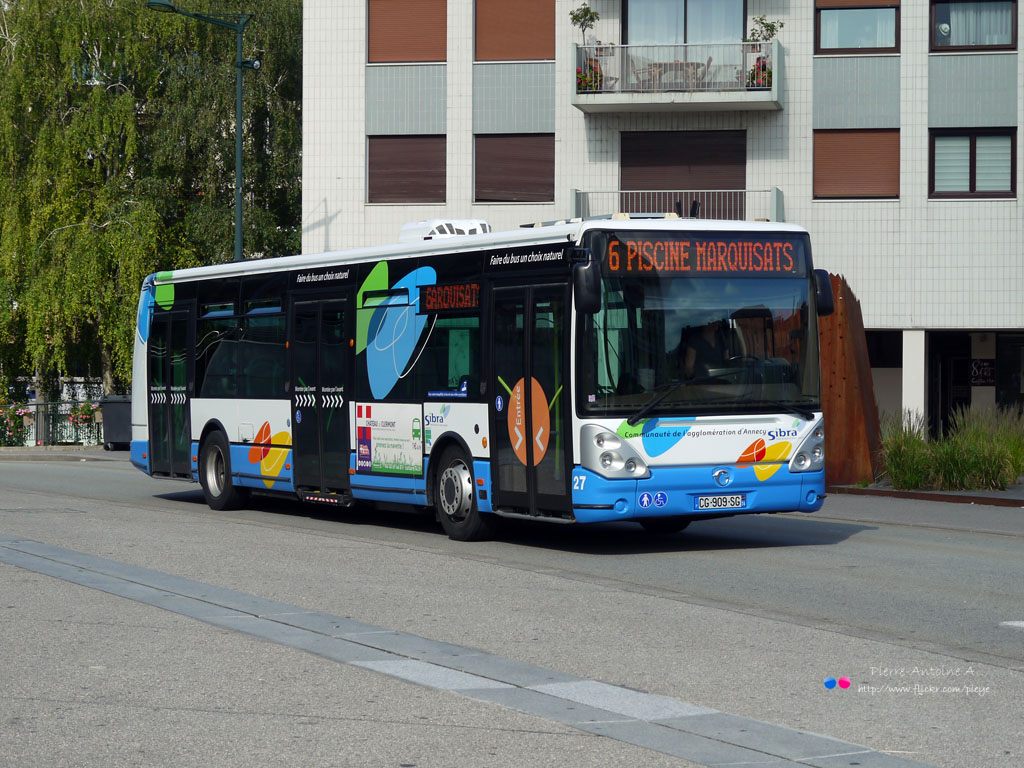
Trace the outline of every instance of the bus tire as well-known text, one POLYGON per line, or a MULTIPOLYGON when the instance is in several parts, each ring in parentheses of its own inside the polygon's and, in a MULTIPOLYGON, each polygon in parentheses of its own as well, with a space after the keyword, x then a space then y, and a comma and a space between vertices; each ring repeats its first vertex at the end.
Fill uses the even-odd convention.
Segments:
POLYGON ((479 510, 476 500, 475 487, 471 464, 459 448, 452 445, 442 453, 435 477, 434 502, 442 527, 453 541, 476 541, 486 539, 493 535, 496 522, 492 516, 479 510))
POLYGON ((230 452, 227 440, 223 432, 218 430, 210 433, 201 446, 199 460, 199 477, 206 502, 212 509, 220 511, 238 508, 244 502, 245 493, 231 482, 230 452))
POLYGON ((645 518, 638 521, 643 528, 649 533, 661 535, 667 535, 677 533, 687 528, 691 521, 682 516, 671 516, 667 517, 659 517, 645 518))

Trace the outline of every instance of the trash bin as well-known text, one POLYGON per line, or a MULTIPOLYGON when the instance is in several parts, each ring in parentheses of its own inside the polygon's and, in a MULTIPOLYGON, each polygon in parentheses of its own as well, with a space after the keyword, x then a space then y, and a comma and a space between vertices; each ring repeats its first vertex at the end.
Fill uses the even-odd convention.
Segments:
POLYGON ((103 425, 103 441, 105 450, 129 450, 131 440, 131 396, 117 395, 109 395, 100 400, 101 405, 103 425))

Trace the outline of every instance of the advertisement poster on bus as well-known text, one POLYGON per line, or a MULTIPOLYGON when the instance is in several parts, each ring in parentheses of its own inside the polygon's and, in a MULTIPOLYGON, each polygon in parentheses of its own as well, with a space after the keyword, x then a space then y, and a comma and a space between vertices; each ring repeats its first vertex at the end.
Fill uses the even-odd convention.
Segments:
POLYGON ((360 473, 375 473, 422 476, 423 466, 421 409, 418 405, 375 404, 356 404, 356 470, 360 473))

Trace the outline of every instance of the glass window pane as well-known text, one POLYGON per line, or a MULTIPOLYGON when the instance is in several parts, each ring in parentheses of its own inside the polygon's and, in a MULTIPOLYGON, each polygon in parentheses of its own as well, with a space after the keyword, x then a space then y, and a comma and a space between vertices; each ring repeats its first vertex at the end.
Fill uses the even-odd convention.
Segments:
POLYGON ((677 0, 630 0, 628 7, 628 44, 632 46, 637 45, 679 44, 685 43, 685 4, 677 0))
POLYGON ((1011 191, 1012 187, 1011 170, 1011 138, 1007 136, 979 136, 976 140, 976 191, 997 191, 1002 192, 1011 191))
POLYGON ((825 49, 886 48, 896 48, 896 8, 878 8, 876 9, 830 9, 821 11, 821 31, 820 48, 825 49))
POLYGON ((935 192, 965 192, 970 191, 970 138, 966 136, 941 136, 935 138, 935 192))
POLYGON ((934 38, 936 47, 957 46, 993 46, 1010 45, 1013 41, 1014 5, 1012 1, 1001 0, 991 1, 981 0, 977 2, 941 2, 935 4, 935 21, 934 38))
POLYGON ((742 40, 744 19, 743 8, 743 0, 690 0, 687 4, 687 43, 738 42, 742 40))

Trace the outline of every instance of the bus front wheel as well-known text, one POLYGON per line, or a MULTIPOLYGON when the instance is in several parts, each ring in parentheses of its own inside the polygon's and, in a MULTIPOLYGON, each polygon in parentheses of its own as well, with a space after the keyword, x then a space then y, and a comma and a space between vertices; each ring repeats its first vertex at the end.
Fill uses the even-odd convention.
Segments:
POLYGON ((474 541, 489 538, 494 532, 495 522, 492 516, 481 512, 477 507, 473 476, 470 463, 459 448, 451 447, 443 451, 435 477, 434 502, 442 527, 451 539, 459 541, 474 541))
POLYGON ((205 499, 209 507, 218 511, 238 508, 244 502, 245 493, 232 484, 231 478, 230 455, 227 439, 221 431, 215 431, 208 436, 201 447, 199 461, 199 476, 205 499))

